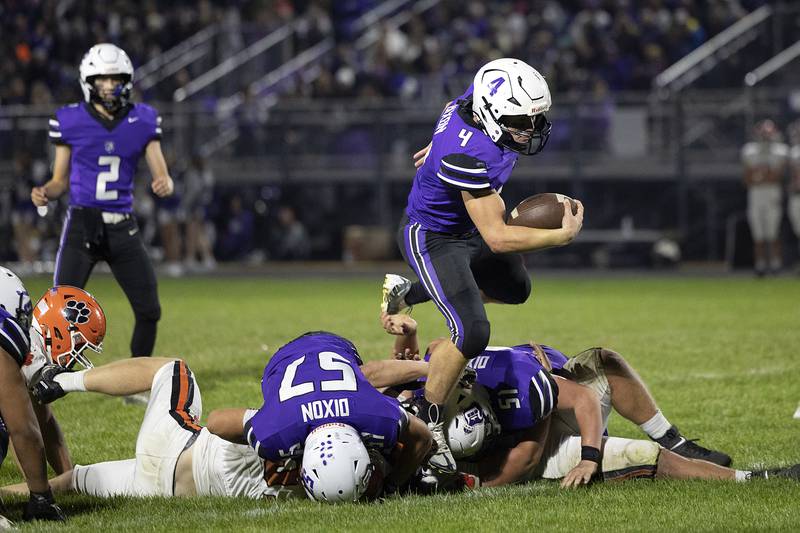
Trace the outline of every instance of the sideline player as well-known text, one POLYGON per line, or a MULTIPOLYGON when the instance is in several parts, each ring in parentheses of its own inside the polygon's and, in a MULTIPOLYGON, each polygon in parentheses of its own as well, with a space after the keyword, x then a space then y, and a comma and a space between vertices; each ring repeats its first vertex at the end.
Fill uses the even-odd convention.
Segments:
MULTIPOLYGON (((151 391, 150 398, 137 439, 136 458, 80 466, 52 480, 54 490, 79 492, 104 497, 119 495, 140 496, 176 496, 207 495, 256 498, 301 495, 303 491, 297 483, 297 473, 282 462, 266 461, 248 444, 228 442, 208 430, 224 434, 234 428, 231 440, 243 440, 243 426, 256 414, 256 410, 228 409, 213 411, 209 417, 209 428, 198 425, 202 412, 201 394, 192 372, 182 360, 170 358, 149 358, 124 360, 75 372, 67 372, 59 366, 47 366, 32 384, 32 394, 43 403, 49 403, 71 392, 96 392, 114 396, 121 396, 151 391)), ((371 478, 373 462, 382 462, 372 453, 359 465, 360 478, 338 479, 342 467, 352 466, 349 454, 359 450, 355 441, 343 446, 339 441, 331 447, 329 438, 320 444, 309 437, 305 445, 314 448, 322 445, 326 452, 338 454, 338 464, 327 455, 328 463, 314 466, 320 477, 308 493, 318 494, 321 487, 339 484, 339 488, 359 496, 371 478)), ((379 394, 370 384, 381 387, 419 378, 423 365, 409 368, 396 361, 375 361, 353 370, 371 383, 359 381, 359 400, 376 400, 369 393, 379 394)), ((387 479, 393 481, 404 472, 400 462, 412 452, 419 454, 418 465, 431 443, 425 425, 418 421, 406 423, 405 429, 393 426, 397 441, 410 446, 389 460, 396 467, 387 479)), ((328 409, 341 409, 341 401, 335 407, 329 402, 316 405, 312 403, 310 413, 328 409)), ((350 376, 340 360, 332 357, 344 381, 350 376)), ((371 428, 370 422, 362 419, 352 422, 354 426, 371 428)), ((22 484, 5 488, 11 492, 25 492, 22 484)), ((322 425, 323 434, 332 428, 330 422, 322 425)), ((383 436, 376 431, 370 438, 377 440, 383 436)), ((392 448, 388 441, 381 451, 392 448)), ((375 407, 375 402, 361 408, 375 407)), ((356 407, 355 397, 349 405, 356 407)))
POLYGON ((262 380, 263 406, 255 413, 242 408, 220 411, 217 420, 208 422, 210 430, 228 440, 248 443, 266 460, 280 462, 302 457, 301 481, 310 498, 320 501, 355 501, 366 491, 366 481, 377 464, 389 459, 391 470, 386 478, 387 488, 398 487, 412 475, 427 456, 432 444, 431 434, 423 421, 407 414, 396 399, 381 394, 375 387, 401 384, 421 377, 425 364, 405 367, 400 360, 390 367, 383 365, 376 366, 386 378, 366 377, 367 368, 372 374, 376 361, 364 365, 354 345, 345 338, 326 332, 310 332, 279 348, 266 366, 262 380))
MULTIPOLYGON (((622 416, 638 425, 654 442, 608 437, 604 439, 602 460, 603 474, 606 479, 653 476, 662 456, 661 475, 694 477, 715 470, 687 464, 672 455, 728 466, 731 458, 722 452, 709 450, 682 436, 679 430, 665 418, 640 377, 621 355, 607 349, 593 348, 569 359, 557 350, 546 346, 529 344, 510 347, 491 347, 469 362, 469 367, 476 371, 476 381, 489 389, 493 409, 505 434, 506 449, 495 454, 494 461, 485 461, 481 477, 482 484, 489 486, 519 481, 524 477, 565 478, 580 460, 582 450, 578 420, 560 404, 554 413, 548 434, 533 431, 544 415, 535 413, 536 388, 523 386, 536 371, 532 369, 541 363, 556 376, 569 379, 594 391, 605 426, 612 407, 622 416), (659 455, 660 446, 670 453, 659 455)), ((385 315, 381 316, 383 328, 391 334, 397 335, 392 353, 399 358, 413 358, 419 354, 416 323, 409 315, 385 315)), ((726 469, 725 476, 735 471, 726 469)))
POLYGON ((144 154, 152 178, 152 191, 161 198, 173 193, 173 182, 168 172, 160 143, 162 133, 161 120, 156 111, 146 104, 129 102, 134 72, 131 61, 123 50, 111 44, 104 43, 93 46, 83 57, 80 67, 80 82, 85 102, 63 106, 50 121, 49 139, 56 145, 52 177, 46 184, 31 190, 32 203, 41 207, 70 190, 70 206, 65 219, 55 266, 54 285, 85 286, 97 261, 105 260, 130 302, 135 319, 130 348, 131 356, 150 356, 153 351, 161 309, 158 297, 156 276, 132 213, 134 178, 140 156, 144 154))
MULTIPOLYGON (((0 267, 0 414, 0 465, 5 458, 10 440, 13 444, 17 459, 26 480, 30 496, 23 515, 24 519, 65 520, 65 515, 55 503, 47 477, 46 454, 41 430, 37 418, 42 410, 35 410, 28 393, 25 379, 21 371, 28 355, 30 345, 28 327, 31 311, 31 302, 27 291, 17 276, 4 267, 0 267)), ((56 471, 60 471, 55 463, 56 471)))
POLYGON ((420 279, 416 284, 392 273, 385 278, 382 310, 394 314, 406 307, 432 299, 445 317, 451 333, 451 340, 439 344, 431 355, 431 372, 421 403, 420 415, 430 426, 438 447, 430 462, 431 467, 442 472, 454 472, 455 464, 443 434, 442 406, 446 402, 467 362, 485 349, 490 337, 490 327, 483 304, 488 301, 519 305, 528 299, 532 283, 520 253, 569 243, 581 229, 584 207, 579 204, 577 216, 567 207, 561 229, 545 230, 505 225, 505 205, 499 193, 510 176, 519 154, 532 155, 544 149, 552 127, 545 115, 552 104, 547 82, 536 70, 518 59, 504 58, 487 63, 477 72, 472 85, 462 96, 446 105, 435 128, 430 149, 417 171, 398 235, 398 242, 404 257, 420 279))
POLYGON ((754 140, 744 145, 741 152, 741 157, 744 168, 744 183, 747 189, 747 216, 754 245, 755 272, 757 276, 762 277, 769 272, 776 273, 782 268, 782 261, 779 234, 783 211, 783 181, 789 154, 788 146, 782 142, 780 133, 773 121, 768 119, 760 122, 754 127, 754 140))

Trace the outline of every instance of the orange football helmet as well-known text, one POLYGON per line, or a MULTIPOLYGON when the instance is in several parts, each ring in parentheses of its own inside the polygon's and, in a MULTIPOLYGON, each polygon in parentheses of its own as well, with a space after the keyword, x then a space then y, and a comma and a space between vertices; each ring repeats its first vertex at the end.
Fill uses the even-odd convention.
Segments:
POLYGON ((80 288, 63 285, 48 289, 33 309, 32 329, 35 334, 31 338, 32 349, 39 348, 49 361, 69 370, 78 362, 85 368, 93 368, 91 361, 83 353, 88 348, 98 353, 102 352, 102 344, 106 331, 106 317, 101 307, 94 297, 80 288))

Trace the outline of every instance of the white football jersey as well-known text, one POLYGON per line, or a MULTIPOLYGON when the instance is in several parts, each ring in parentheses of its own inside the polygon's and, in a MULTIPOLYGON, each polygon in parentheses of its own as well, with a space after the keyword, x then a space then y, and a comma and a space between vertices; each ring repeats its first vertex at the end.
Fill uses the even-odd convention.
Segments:
POLYGON ((21 369, 23 375, 27 386, 29 386, 34 375, 34 374, 46 364, 48 360, 47 356, 43 352, 40 343, 36 343, 35 339, 37 335, 31 327, 31 343, 30 352, 21 369))
POLYGON ((787 162, 789 155, 789 148, 786 144, 777 142, 764 143, 756 142, 749 142, 743 146, 741 153, 741 158, 744 165, 751 166, 768 166, 772 169, 779 169, 787 162))

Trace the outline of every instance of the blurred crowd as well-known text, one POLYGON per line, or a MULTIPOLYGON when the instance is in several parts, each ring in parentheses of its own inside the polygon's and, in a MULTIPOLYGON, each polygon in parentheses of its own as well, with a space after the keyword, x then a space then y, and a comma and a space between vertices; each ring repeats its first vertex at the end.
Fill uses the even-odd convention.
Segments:
MULTIPOLYGON (((112 0, 102 2, 95 0, 4 0, 0 6, 0 105, 23 104, 52 105, 66 103, 80 97, 77 81, 79 61, 87 49, 99 42, 117 43, 126 50, 135 67, 139 67, 211 24, 220 23, 225 29, 224 49, 218 51, 219 57, 242 48, 246 39, 242 34, 243 24, 262 33, 273 30, 303 14, 312 22, 303 31, 301 37, 313 38, 315 33, 332 31, 327 1, 309 0, 112 0)), ((359 13, 376 3, 371 0, 348 0, 340 4, 350 6, 349 10, 342 7, 334 11, 345 25, 353 13, 359 13)), ((186 71, 180 71, 177 81, 185 80, 186 71)))
MULTIPOLYGON (((377 45, 358 52, 352 43, 359 32, 352 24, 379 1, 375 0, 176 0, 113 1, 71 0, 9 0, 0 4, 0 104, 29 103, 47 105, 66 102, 78 96, 76 81, 78 59, 93 43, 109 41, 123 45, 137 67, 211 24, 220 23, 225 29, 226 50, 217 51, 220 57, 242 48, 245 43, 243 24, 268 32, 292 20, 303 20, 296 36, 301 46, 332 34, 338 46, 312 84, 298 81, 292 94, 317 98, 358 96, 363 98, 416 97, 427 83, 442 83, 474 73, 482 63, 499 56, 519 57, 538 67, 557 91, 593 91, 600 84, 614 91, 650 89, 653 76, 767 0, 566 0, 508 0, 482 1, 444 0, 399 27, 383 23, 377 45)), ((179 70, 169 84, 170 90, 189 81, 188 71, 179 70)), ((164 98, 172 92, 155 92, 153 98, 164 98)))
MULTIPOLYGON (((485 61, 510 55, 528 61, 544 74, 552 88, 562 94, 568 91, 593 92, 600 86, 613 90, 649 90, 654 77, 670 65, 754 9, 764 4, 766 0, 641 0, 580 0, 482 1, 444 0, 426 12, 414 16, 400 27, 383 24, 378 45, 359 54, 349 42, 341 42, 313 85, 297 84, 295 94, 317 98, 336 97, 415 97, 425 89, 424 84, 447 84, 450 79, 469 79, 485 61)), ((463 87, 453 87, 448 94, 463 87)))

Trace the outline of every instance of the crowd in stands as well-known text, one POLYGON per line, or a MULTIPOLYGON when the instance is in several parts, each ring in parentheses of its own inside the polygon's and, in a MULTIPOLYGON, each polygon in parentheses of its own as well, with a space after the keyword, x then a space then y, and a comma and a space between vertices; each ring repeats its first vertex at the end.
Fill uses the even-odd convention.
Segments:
MULTIPOLYGON (((23 104, 53 105, 75 100, 80 96, 77 80, 79 60, 88 48, 99 42, 111 42, 124 47, 135 67, 139 67, 212 23, 218 23, 239 29, 243 23, 265 32, 283 25, 309 10, 313 19, 325 4, 311 0, 119 0, 4 0, 0 6, 0 105, 23 104)), ((227 35, 226 45, 234 50, 242 45, 242 35, 227 35)), ((316 28, 310 27, 305 31, 312 34, 316 28)), ((347 10, 341 10, 343 16, 347 16, 347 10)), ((356 1, 360 5, 368 0, 356 1)))
POLYGON ((413 16, 409 22, 399 27, 382 25, 379 45, 359 54, 350 43, 340 43, 333 57, 328 60, 322 73, 311 86, 297 84, 296 94, 315 98, 336 97, 412 97, 419 94, 425 83, 445 84, 452 78, 467 79, 486 61, 497 57, 512 56, 528 61, 543 73, 552 87, 562 94, 566 91, 593 91, 600 82, 611 90, 650 90, 654 77, 670 65, 754 9, 764 4, 765 0, 706 1, 702 0, 525 0, 486 1, 443 0, 426 12, 413 16))
MULTIPOLYGON (((327 34, 336 37, 337 48, 313 83, 297 82, 294 95, 316 97, 408 97, 418 94, 425 82, 443 83, 450 78, 472 74, 486 60, 501 56, 519 57, 535 65, 557 90, 591 91, 600 80, 612 90, 648 90, 656 74, 767 0, 565 0, 503 0, 485 1, 443 0, 399 27, 382 24, 378 45, 357 53, 352 43, 357 34, 353 21, 380 2, 376 0, 177 0, 112 1, 73 0, 7 0, 0 8, 0 105, 23 103, 49 105, 77 98, 77 64, 83 52, 96 42, 110 41, 122 45, 137 67, 216 21, 225 24, 230 51, 243 46, 242 27, 243 23, 268 31, 293 20, 302 19, 297 39, 308 44, 327 34)), ((188 82, 185 71, 177 81, 188 82)), ((169 93, 155 93, 156 98, 169 93)))

